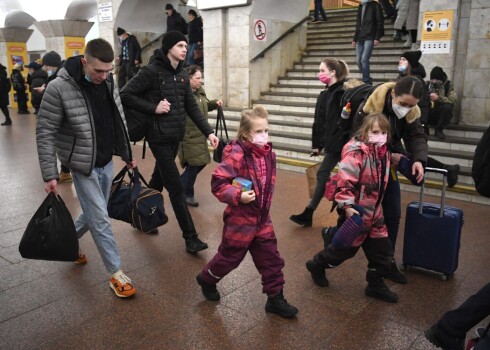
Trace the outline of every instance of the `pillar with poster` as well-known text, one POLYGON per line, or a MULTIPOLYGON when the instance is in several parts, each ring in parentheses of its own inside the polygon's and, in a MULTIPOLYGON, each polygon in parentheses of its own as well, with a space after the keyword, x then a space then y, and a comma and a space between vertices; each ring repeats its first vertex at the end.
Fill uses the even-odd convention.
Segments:
POLYGON ((8 74, 11 78, 13 71, 15 76, 20 75, 19 79, 14 79, 12 89, 10 93, 10 103, 13 108, 17 108, 23 112, 27 112, 27 103, 30 99, 28 95, 28 90, 25 85, 27 78, 27 71, 24 67, 27 63, 27 50, 25 42, 6 42, 8 66, 7 67, 8 74), (20 100, 20 106, 18 103, 20 100))

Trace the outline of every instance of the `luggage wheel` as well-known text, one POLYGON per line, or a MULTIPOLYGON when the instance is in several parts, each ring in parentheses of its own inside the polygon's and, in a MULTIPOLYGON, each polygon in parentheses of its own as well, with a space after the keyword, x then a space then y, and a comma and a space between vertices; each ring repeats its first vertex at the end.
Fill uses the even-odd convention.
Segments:
POLYGON ((451 274, 443 274, 440 276, 441 280, 446 281, 453 275, 451 274))

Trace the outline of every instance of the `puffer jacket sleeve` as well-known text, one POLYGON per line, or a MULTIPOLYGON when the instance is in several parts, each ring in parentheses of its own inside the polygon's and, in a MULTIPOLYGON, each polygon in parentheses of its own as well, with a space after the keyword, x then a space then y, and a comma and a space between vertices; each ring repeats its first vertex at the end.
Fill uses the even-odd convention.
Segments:
MULTIPOLYGON (((347 205, 353 205, 356 201, 356 186, 358 183, 360 178, 362 165, 362 159, 355 156, 355 152, 346 152, 344 147, 344 155, 339 164, 339 170, 338 172, 339 176, 337 180, 337 192, 335 196, 335 200, 339 205, 339 209, 347 205)), ((348 147, 348 143, 345 147, 348 147)))
POLYGON ((36 139, 39 161, 43 180, 46 182, 50 180, 59 178, 56 155, 56 147, 55 147, 58 131, 62 123, 64 116, 64 110, 62 104, 62 95, 61 91, 57 90, 55 84, 50 84, 46 90, 41 104, 37 120, 36 133, 36 139))
POLYGON ((404 143, 410 145, 406 148, 410 149, 411 154, 410 159, 414 162, 419 161, 425 166, 427 162, 428 152, 428 138, 424 131, 423 127, 419 119, 417 119, 411 123, 407 123, 405 129, 405 133, 403 136, 404 143))
POLYGON ((238 171, 235 164, 239 164, 240 160, 239 158, 243 157, 243 153, 233 152, 233 145, 229 144, 223 149, 223 160, 213 172, 211 181, 212 193, 217 197, 219 201, 227 204, 231 206, 237 206, 241 197, 241 189, 232 185, 233 179, 237 177, 238 171))
POLYGON ((210 126, 206 118, 204 117, 197 104, 191 88, 189 81, 186 86, 184 104, 185 110, 187 114, 196 125, 203 134, 207 137, 214 132, 210 126))
POLYGON ((142 113, 149 115, 155 115, 155 111, 158 104, 142 97, 152 88, 153 76, 154 72, 147 66, 145 66, 139 70, 137 74, 123 87, 120 93, 122 104, 126 107, 132 108, 142 113))

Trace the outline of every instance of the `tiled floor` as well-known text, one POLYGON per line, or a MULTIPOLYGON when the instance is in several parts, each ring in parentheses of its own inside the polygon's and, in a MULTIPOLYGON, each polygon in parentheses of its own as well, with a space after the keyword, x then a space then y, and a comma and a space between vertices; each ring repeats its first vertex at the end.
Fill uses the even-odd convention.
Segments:
MULTIPOLYGON (((286 320, 264 312, 265 297, 261 292, 260 277, 249 258, 218 285, 223 298, 217 303, 205 301, 194 279, 202 267, 215 253, 220 241, 224 205, 218 202, 210 192, 209 180, 214 164, 208 165, 198 178, 196 196, 200 203, 199 207, 190 209, 201 238, 209 243, 209 249, 195 256, 185 254, 183 241, 166 194, 165 198, 170 219, 157 236, 144 235, 121 222, 112 222, 125 270, 139 288, 136 297, 129 300, 117 299, 109 287, 107 275, 91 237, 87 234, 80 242, 89 260, 87 265, 79 266, 69 263, 23 260, 18 253, 18 244, 28 221, 45 196, 36 153, 34 115, 13 115, 12 127, 0 126, 0 178, 2 182, 0 196, 0 349, 110 349, 114 348, 163 349, 403 349, 425 350, 434 348, 425 340, 422 332, 446 310, 458 305, 489 280, 490 252, 490 207, 448 199, 448 204, 462 208, 465 213, 459 267, 453 278, 445 282, 432 273, 412 270, 408 272, 409 284, 402 286, 387 282, 400 296, 400 301, 394 305, 364 297, 366 259, 362 253, 336 269, 327 271, 331 286, 323 289, 315 286, 305 268, 305 261, 321 248, 320 227, 335 223, 335 214, 329 214, 329 204, 325 200, 315 214, 313 228, 300 228, 288 220, 289 215, 300 212, 307 203, 306 181, 303 174, 279 170, 272 210, 272 216, 278 238, 279 250, 286 261, 285 274, 286 278, 285 295, 300 311, 296 319, 286 320)), ((79 207, 72 183, 61 184, 61 194, 74 216, 78 213, 79 207)), ((153 162, 150 154, 147 159, 139 163, 143 173, 149 177, 153 162)), ((413 193, 403 193, 403 206, 418 197, 413 193)), ((396 256, 401 261, 403 221, 396 256)), ((141 156, 141 147, 135 146, 135 155, 141 156)), ((118 159, 116 169, 123 165, 118 159)))

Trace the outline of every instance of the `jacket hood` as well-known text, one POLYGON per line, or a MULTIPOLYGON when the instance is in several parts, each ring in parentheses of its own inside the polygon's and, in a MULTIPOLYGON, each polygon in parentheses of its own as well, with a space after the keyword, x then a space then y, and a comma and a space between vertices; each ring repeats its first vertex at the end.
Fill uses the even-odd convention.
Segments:
POLYGON ((164 65, 166 67, 171 70, 176 72, 183 68, 183 64, 184 66, 184 61, 179 61, 179 63, 176 69, 173 68, 170 61, 167 56, 163 51, 160 47, 160 49, 155 49, 153 55, 151 56, 149 60, 149 64, 155 64, 155 63, 164 65))
POLYGON ((416 68, 411 68, 411 74, 414 75, 418 76, 422 79, 424 79, 426 76, 427 75, 425 69, 423 65, 419 63, 417 67, 416 65, 416 68))
MULTIPOLYGON (((81 62, 81 58, 85 57, 82 55, 78 55, 80 56, 76 56, 68 58, 64 66, 64 71, 62 68, 60 71, 60 76, 64 76, 65 71, 69 76, 78 80, 82 77, 83 73, 83 66, 81 62)), ((65 78, 67 78, 66 75, 65 78)))
MULTIPOLYGON (((395 84, 394 82, 390 82, 379 85, 369 97, 365 104, 363 108, 363 112, 368 114, 375 113, 383 113, 385 105, 386 99, 386 95, 394 88, 395 84)), ((405 117, 407 123, 411 123, 420 118, 421 114, 420 109, 418 105, 415 105, 405 117)))

